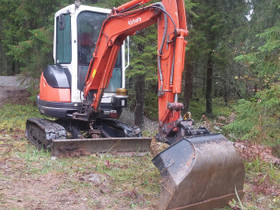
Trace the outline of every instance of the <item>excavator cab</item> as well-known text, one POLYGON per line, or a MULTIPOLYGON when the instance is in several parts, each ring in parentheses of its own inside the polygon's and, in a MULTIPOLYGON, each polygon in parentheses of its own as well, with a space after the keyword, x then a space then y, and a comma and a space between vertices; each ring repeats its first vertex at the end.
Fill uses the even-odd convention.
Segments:
MULTIPOLYGON (((73 4, 60 10, 55 14, 53 52, 54 65, 49 65, 42 74, 40 85, 40 92, 37 98, 37 104, 41 113, 48 116, 60 118, 72 118, 72 114, 81 108, 83 97, 82 93, 85 83, 87 71, 96 45, 103 22, 107 18, 108 13, 112 10, 81 5, 77 7, 73 4)), ((127 102, 127 98, 125 90, 125 71, 129 64, 129 49, 126 50, 127 54, 125 54, 125 46, 129 47, 128 43, 129 39, 126 39, 120 50, 116 60, 110 83, 108 87, 105 91, 101 101, 101 107, 104 111, 95 117, 106 118, 117 118, 121 113, 122 108, 126 106, 127 102)))

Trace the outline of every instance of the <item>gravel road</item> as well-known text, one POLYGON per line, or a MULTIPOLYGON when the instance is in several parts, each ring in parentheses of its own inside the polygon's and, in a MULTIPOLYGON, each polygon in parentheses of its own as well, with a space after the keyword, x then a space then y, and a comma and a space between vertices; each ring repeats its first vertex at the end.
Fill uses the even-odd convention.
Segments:
POLYGON ((17 76, 0 76, 0 106, 4 104, 8 99, 17 93, 23 91, 25 88, 22 86, 21 86, 17 76))
POLYGON ((0 87, 18 87, 20 86, 20 82, 18 81, 18 77, 16 76, 0 76, 0 87))

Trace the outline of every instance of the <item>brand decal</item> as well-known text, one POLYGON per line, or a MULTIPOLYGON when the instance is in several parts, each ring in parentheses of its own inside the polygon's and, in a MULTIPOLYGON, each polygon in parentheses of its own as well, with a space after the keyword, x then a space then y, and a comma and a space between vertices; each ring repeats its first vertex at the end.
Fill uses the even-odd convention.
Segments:
POLYGON ((134 24, 140 23, 142 21, 141 18, 142 17, 137 17, 136 19, 132 19, 128 21, 128 23, 130 26, 134 24))

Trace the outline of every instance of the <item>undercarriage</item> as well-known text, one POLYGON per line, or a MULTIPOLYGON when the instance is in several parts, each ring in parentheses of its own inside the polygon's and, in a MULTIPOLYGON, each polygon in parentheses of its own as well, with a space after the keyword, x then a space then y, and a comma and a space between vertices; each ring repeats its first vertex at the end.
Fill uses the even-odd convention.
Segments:
POLYGON ((136 126, 131 126, 114 119, 99 119, 93 122, 88 122, 64 119, 60 119, 53 121, 47 119, 33 118, 27 119, 26 128, 26 135, 30 142, 38 148, 47 150, 50 149, 52 153, 52 156, 62 156, 85 155, 96 153, 115 153, 127 155, 142 155, 150 151, 150 146, 151 138, 143 138, 140 129, 136 126))

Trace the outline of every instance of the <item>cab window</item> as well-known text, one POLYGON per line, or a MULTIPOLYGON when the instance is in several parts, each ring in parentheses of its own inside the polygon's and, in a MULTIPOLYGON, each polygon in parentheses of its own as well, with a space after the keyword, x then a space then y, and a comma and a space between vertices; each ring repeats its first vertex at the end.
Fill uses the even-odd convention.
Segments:
POLYGON ((71 43, 71 19, 70 14, 62 14, 56 18, 56 63, 61 64, 67 64, 71 63, 72 52, 71 43))
MULTIPOLYGON (((97 43, 102 25, 104 21, 107 17, 107 14, 95 12, 88 11, 84 11, 79 14, 77 19, 78 35, 78 90, 82 90, 85 82, 85 78, 87 73, 88 67, 97 43)), ((114 92, 117 88, 121 87, 122 76, 121 67, 121 53, 119 53, 113 72, 113 73, 108 89, 104 92, 114 92)))

